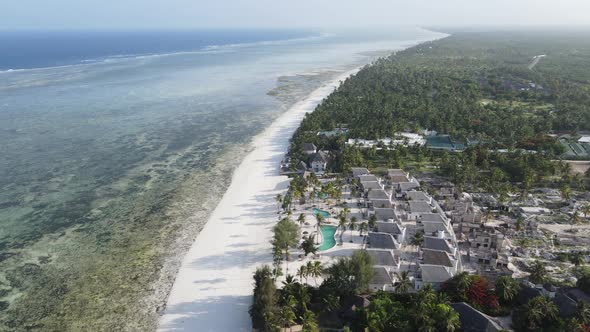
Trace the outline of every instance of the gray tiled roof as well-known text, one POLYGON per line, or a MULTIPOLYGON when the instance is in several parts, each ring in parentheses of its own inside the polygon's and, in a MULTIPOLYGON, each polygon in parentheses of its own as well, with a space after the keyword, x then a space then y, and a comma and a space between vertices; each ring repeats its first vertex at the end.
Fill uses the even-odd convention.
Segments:
POLYGON ((443 239, 436 237, 425 236, 424 239, 423 248, 425 249, 440 250, 445 251, 449 253, 453 252, 449 243, 444 239, 443 239))
POLYGON ((415 182, 401 182, 396 185, 398 185, 400 190, 403 191, 407 191, 413 189, 419 188, 420 186, 420 184, 415 182))
POLYGON ((328 162, 328 158, 327 153, 323 151, 318 151, 314 156, 312 160, 312 162, 326 163, 328 162))
POLYGON ((400 245, 391 234, 387 233, 375 232, 368 232, 368 240, 371 248, 388 249, 399 249, 400 245))
POLYGON ((369 199, 389 199, 389 197, 385 191, 381 189, 377 189, 379 190, 373 190, 369 191, 368 196, 369 199))
POLYGON ((441 283, 446 281, 452 277, 451 273, 442 265, 434 265, 420 264, 420 268, 422 273, 422 280, 425 284, 428 283, 441 283))
POLYGON ((388 175, 389 177, 396 176, 406 176, 407 174, 407 173, 400 169, 388 169, 388 175))
POLYGON ((430 199, 424 192, 420 191, 409 191, 407 192, 406 193, 406 197, 408 200, 415 201, 429 201, 430 199))
POLYGON ((421 214, 421 220, 424 221, 430 221, 443 222, 444 220, 443 216, 441 214, 437 213, 425 213, 421 214))
POLYGON ((434 250, 424 249, 422 257, 423 257, 423 264, 436 265, 440 265, 449 267, 453 267, 452 261, 450 257, 446 251, 434 250))
POLYGON ((431 213, 433 208, 426 202, 422 201, 409 201, 408 204, 409 204, 409 208, 411 213, 431 213))
POLYGON ((388 199, 372 199, 371 202, 373 203, 373 207, 376 208, 390 208, 393 206, 390 200, 388 199))
POLYGON ((377 220, 382 220, 386 221, 392 219, 396 219, 395 213, 394 209, 390 208, 374 208, 374 211, 377 218, 377 220))
POLYGON ((358 176, 362 175, 369 174, 368 168, 356 167, 351 168, 351 169, 353 176, 357 177, 358 176))
POLYGON ((361 184, 364 190, 367 191, 368 189, 375 190, 380 190, 384 188, 376 181, 362 181, 361 184))
POLYGON ((358 177, 361 182, 366 182, 364 181, 370 182, 374 182, 378 181, 378 178, 374 175, 370 174, 367 174, 363 175, 359 175, 358 177))
POLYGON ((304 143, 303 148, 304 151, 307 152, 314 152, 318 149, 317 148, 313 143, 304 143))
POLYGON ((469 332, 496 332, 502 330, 502 327, 486 315, 480 312, 466 303, 463 302, 459 303, 454 303, 450 304, 453 308, 459 315, 461 326, 460 331, 469 332))
POLYGON ((441 222, 427 222, 423 221, 422 223, 424 227, 424 230, 425 234, 432 234, 437 232, 442 231, 448 232, 448 229, 445 223, 441 222))
POLYGON ((379 232, 393 234, 393 235, 397 235, 401 234, 401 230, 398 224, 394 222, 378 222, 377 221, 376 226, 379 232))
POLYGON ((373 284, 385 285, 386 284, 392 284, 393 282, 391 276, 387 270, 383 267, 373 267, 374 273, 373 277, 370 283, 373 284))
POLYGON ((366 249, 367 253, 372 257, 373 261, 373 265, 382 266, 396 266, 399 261, 394 255, 392 250, 380 249, 366 249))

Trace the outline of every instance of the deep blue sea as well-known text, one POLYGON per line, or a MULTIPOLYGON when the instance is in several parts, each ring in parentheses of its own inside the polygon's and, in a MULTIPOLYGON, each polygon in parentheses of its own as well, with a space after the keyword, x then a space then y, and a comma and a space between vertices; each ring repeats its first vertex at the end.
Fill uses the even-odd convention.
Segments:
POLYGON ((107 60, 135 56, 142 56, 183 52, 194 52, 210 50, 223 46, 234 45, 246 45, 256 43, 287 41, 317 37, 322 34, 309 30, 294 31, 289 30, 208 30, 206 31, 62 31, 44 32, 28 31, 20 32, 0 32, 0 71, 61 66, 99 62, 107 60))
POLYGON ((244 30, 140 32, 1 32, 0 40, 0 331, 152 331, 180 260, 229 185, 232 172, 246 154, 251 140, 291 105, 339 74, 370 62, 400 47, 441 36, 422 29, 403 28, 377 31, 296 31, 244 30))

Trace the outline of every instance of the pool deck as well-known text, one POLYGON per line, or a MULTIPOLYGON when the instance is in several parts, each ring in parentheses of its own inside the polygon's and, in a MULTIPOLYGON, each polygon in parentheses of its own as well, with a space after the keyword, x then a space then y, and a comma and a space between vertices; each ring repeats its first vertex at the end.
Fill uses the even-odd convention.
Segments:
MULTIPOLYGON (((345 257, 350 257, 354 251, 362 249, 363 245, 363 238, 357 230, 352 232, 352 237, 353 241, 351 244, 351 231, 346 231, 343 237, 343 244, 340 246, 340 229, 337 229, 335 235, 336 245, 330 249, 318 252, 315 259, 311 254, 301 260, 298 256, 304 254, 301 249, 292 250, 291 259, 288 263, 288 273, 295 276, 300 266, 305 265, 311 261, 320 261, 323 267, 327 267, 340 258, 345 257)), ((306 221, 310 225, 303 225, 301 228, 302 233, 307 231, 309 235, 316 235, 316 219, 313 214, 309 204, 305 205, 296 205, 293 210, 292 219, 296 220, 300 213, 304 213, 306 221)), ((322 210, 329 211, 332 215, 336 215, 342 209, 338 208, 330 209, 327 204, 316 202, 315 207, 322 210)), ((331 217, 326 219, 324 225, 338 226, 338 219, 331 217)), ((277 285, 280 287, 285 276, 283 276, 277 280, 277 285)), ((324 279, 320 277, 316 279, 318 286, 324 279)), ((307 281, 311 285, 315 285, 315 281, 311 278, 307 281)), ((360 212, 352 208, 351 213, 360 212)), ((283 273, 285 270, 286 261, 283 265, 283 273)), ((357 225, 363 221, 367 220, 359 220, 357 225)))

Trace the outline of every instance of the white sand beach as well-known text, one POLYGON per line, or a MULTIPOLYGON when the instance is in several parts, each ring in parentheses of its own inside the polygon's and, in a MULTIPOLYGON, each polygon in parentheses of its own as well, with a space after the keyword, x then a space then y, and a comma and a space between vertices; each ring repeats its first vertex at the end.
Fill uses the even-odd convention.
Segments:
POLYGON ((184 259, 170 294, 165 312, 160 320, 159 331, 247 331, 252 329, 248 309, 251 303, 252 283, 252 276, 256 268, 264 264, 271 264, 272 260, 270 241, 272 237, 271 229, 277 220, 275 196, 279 193, 283 193, 288 189, 289 177, 278 175, 280 162, 288 148, 288 142, 304 117, 306 112, 310 112, 345 79, 359 70, 357 69, 346 73, 315 91, 306 99, 294 105, 253 141, 254 150, 245 158, 233 175, 232 183, 184 259))

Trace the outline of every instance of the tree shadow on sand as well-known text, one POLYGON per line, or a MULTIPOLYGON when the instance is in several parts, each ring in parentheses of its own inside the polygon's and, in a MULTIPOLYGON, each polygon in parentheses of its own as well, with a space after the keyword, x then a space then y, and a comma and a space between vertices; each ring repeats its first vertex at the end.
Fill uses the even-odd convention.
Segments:
POLYGON ((171 306, 167 308, 165 314, 170 315, 171 319, 165 319, 160 323, 159 331, 184 331, 188 332, 197 331, 201 332, 220 331, 251 331, 251 323, 248 310, 252 300, 252 296, 221 296, 200 300, 196 300, 192 302, 186 302, 171 306))

